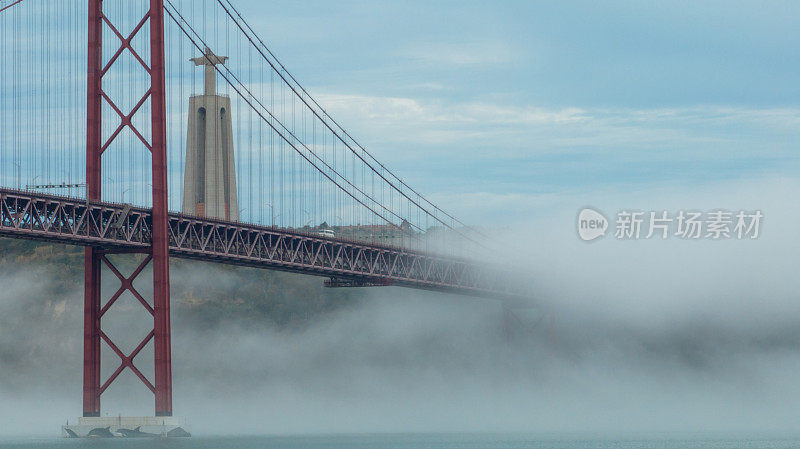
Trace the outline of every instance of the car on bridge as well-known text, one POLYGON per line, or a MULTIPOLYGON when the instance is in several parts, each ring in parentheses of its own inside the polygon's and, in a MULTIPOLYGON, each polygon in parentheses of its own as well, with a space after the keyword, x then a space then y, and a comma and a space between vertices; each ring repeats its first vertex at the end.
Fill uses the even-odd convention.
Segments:
POLYGON ((336 236, 334 231, 330 229, 325 229, 318 231, 318 235, 324 237, 331 238, 335 238, 335 236, 336 236))

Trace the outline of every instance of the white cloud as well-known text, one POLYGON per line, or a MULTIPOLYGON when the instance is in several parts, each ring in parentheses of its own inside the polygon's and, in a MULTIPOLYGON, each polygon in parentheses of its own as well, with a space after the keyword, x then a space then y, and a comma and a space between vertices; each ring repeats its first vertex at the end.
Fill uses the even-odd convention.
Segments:
MULTIPOLYGON (((779 210, 777 198, 789 196, 800 187, 800 182, 797 178, 760 176, 756 177, 708 183, 696 182, 691 184, 675 183, 668 185, 641 185, 636 187, 611 185, 582 185, 551 192, 495 192, 482 190, 480 185, 475 185, 475 190, 462 192, 442 191, 428 195, 429 199, 435 203, 447 206, 448 211, 467 223, 494 226, 525 226, 536 221, 540 227, 548 227, 554 224, 549 217, 558 217, 555 221, 559 226, 572 223, 574 216, 581 208, 591 206, 613 214, 622 209, 645 210, 671 210, 687 209, 708 210, 721 208, 733 210, 753 210, 769 208, 779 210)), ((797 207, 787 209, 797 213, 797 207)), ((774 222, 776 217, 771 215, 770 222, 774 222)), ((572 227, 567 226, 571 238, 572 227)))
MULTIPOLYGON (((381 146, 396 144, 412 145, 429 156, 438 149, 444 152, 456 147, 462 152, 482 152, 491 147, 494 157, 517 157, 522 152, 532 154, 583 152, 591 148, 618 153, 625 152, 639 153, 643 150, 669 150, 672 157, 718 157, 718 150, 724 147, 729 157, 737 152, 786 155, 785 139, 792 135, 800 124, 800 108, 753 108, 707 105, 650 109, 614 108, 549 107, 482 102, 451 102, 404 97, 387 97, 340 94, 319 94, 320 103, 341 123, 368 142, 379 142, 381 146)), ((413 147, 407 155, 415 156, 413 147)))
POLYGON ((520 107, 476 102, 446 104, 440 101, 429 101, 400 97, 386 97, 340 94, 324 94, 318 96, 319 100, 330 112, 348 116, 360 116, 365 118, 390 121, 407 120, 416 125, 436 123, 447 124, 469 124, 480 123, 510 125, 517 124, 539 124, 576 122, 584 120, 586 111, 576 107, 562 108, 520 107))

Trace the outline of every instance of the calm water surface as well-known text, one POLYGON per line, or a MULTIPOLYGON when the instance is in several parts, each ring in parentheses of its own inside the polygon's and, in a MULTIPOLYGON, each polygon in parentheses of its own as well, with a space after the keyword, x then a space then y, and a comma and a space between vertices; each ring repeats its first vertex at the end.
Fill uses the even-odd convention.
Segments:
POLYGON ((196 437, 188 439, 163 440, 157 439, 74 440, 54 438, 24 438, 0 440, 0 448, 28 449, 39 448, 70 449, 102 449, 106 448, 125 449, 153 448, 198 449, 224 448, 259 449, 388 449, 553 449, 693 449, 698 448, 720 449, 724 448, 771 449, 800 448, 800 438, 786 439, 742 439, 730 440, 709 438, 705 439, 662 438, 600 439, 557 437, 546 438, 520 435, 446 435, 395 434, 389 435, 286 436, 278 437, 196 437))

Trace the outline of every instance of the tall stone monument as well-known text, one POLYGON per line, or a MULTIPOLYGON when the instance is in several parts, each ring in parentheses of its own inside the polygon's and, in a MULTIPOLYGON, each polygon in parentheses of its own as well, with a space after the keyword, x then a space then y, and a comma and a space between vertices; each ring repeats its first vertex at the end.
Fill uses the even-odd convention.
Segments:
POLYGON ((229 97, 216 94, 216 76, 215 65, 225 63, 227 57, 214 55, 207 47, 204 55, 190 60, 197 66, 205 66, 204 94, 190 96, 183 201, 183 213, 206 217, 238 221, 239 217, 231 114, 229 97))

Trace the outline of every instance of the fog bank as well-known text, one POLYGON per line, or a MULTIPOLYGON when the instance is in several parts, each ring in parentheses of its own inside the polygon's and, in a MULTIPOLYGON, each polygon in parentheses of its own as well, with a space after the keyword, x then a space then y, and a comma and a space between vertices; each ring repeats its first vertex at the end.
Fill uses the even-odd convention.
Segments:
MULTIPOLYGON (((701 188, 674 187, 644 191, 569 193, 520 205, 520 210, 538 210, 498 237, 518 263, 534 286, 530 308, 515 309, 510 318, 497 301, 391 288, 370 290, 364 299, 293 329, 225 320, 213 329, 173 313, 173 364, 175 413, 191 420, 195 433, 422 432, 475 431, 569 432, 732 431, 791 432, 798 428, 800 396, 795 374, 800 366, 800 281, 798 271, 800 207, 797 202, 798 180, 744 180, 701 188), (679 239, 619 241, 610 236, 586 244, 576 236, 575 217, 584 206, 593 206, 611 218, 621 209, 661 210, 696 209, 762 210, 762 234, 757 240, 683 241, 679 239)), ((55 298, 46 297, 47 275, 27 266, 0 274, 0 433, 55 433, 58 424, 80 413, 82 354, 82 292, 79 287, 55 298)), ((129 374, 104 397, 104 411, 114 415, 152 412, 150 394, 129 374)), ((134 337, 139 331, 122 313, 113 323, 134 337)), ((174 280, 195 274, 173 271, 173 300, 181 300, 174 280)), ((107 353, 103 371, 115 369, 117 361, 107 353)), ((144 367, 152 351, 141 356, 144 367)))

